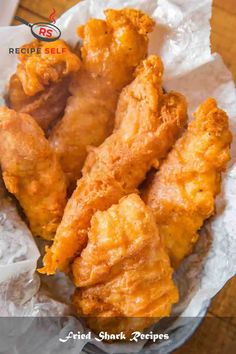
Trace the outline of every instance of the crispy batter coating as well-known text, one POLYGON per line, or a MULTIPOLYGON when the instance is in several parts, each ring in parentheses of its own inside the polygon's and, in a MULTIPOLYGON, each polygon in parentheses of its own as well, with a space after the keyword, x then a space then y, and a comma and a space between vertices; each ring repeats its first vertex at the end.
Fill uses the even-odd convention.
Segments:
POLYGON ((96 332, 105 331, 116 333, 124 331, 128 337, 134 330, 142 330, 158 320, 157 318, 170 315, 172 304, 178 301, 178 292, 172 280, 172 270, 168 256, 160 238, 153 213, 135 193, 121 199, 118 205, 114 205, 106 211, 97 211, 91 219, 91 228, 88 234, 88 242, 87 246, 73 264, 76 285, 81 289, 77 289, 73 297, 73 303, 79 315, 93 318, 87 318, 88 325, 96 332))
POLYGON ((196 119, 189 125, 188 129, 183 136, 177 142, 144 194, 144 199, 149 206, 153 209, 158 227, 163 237, 173 266, 177 267, 184 257, 191 253, 193 246, 198 238, 198 231, 205 220, 214 214, 214 198, 220 192, 221 172, 225 170, 226 165, 230 158, 230 152, 231 134, 228 127, 228 118, 225 112, 219 109, 214 99, 208 99, 200 106, 195 114, 196 119))
POLYGON ((186 103, 184 97, 178 93, 162 94, 162 79, 163 67, 160 59, 155 56, 151 56, 138 67, 136 79, 122 91, 118 105, 116 116, 116 126, 114 132, 102 145, 91 152, 85 165, 84 175, 77 183, 77 187, 67 204, 63 218, 58 230, 53 244, 44 257, 44 268, 40 271, 51 275, 58 269, 68 272, 68 266, 75 256, 86 246, 88 229, 92 215, 98 210, 105 210, 113 204, 118 202, 120 198, 135 191, 139 184, 144 180, 146 173, 152 165, 157 165, 159 160, 165 156, 174 143, 179 132, 186 121, 186 103))
POLYGON ((52 132, 50 138, 50 143, 59 158, 64 171, 68 177, 68 181, 74 186, 78 178, 81 177, 81 172, 87 153, 88 146, 99 146, 111 133, 113 128, 116 108, 119 95, 123 87, 132 81, 135 68, 147 54, 148 42, 148 38, 147 34, 152 30, 154 23, 148 16, 137 10, 126 9, 122 10, 109 10, 105 11, 106 21, 95 19, 89 20, 87 24, 79 28, 78 32, 83 41, 81 52, 83 62, 81 70, 74 79, 70 87, 71 97, 69 98, 64 117, 55 127, 52 132))
POLYGON ((31 54, 27 54, 20 53, 19 56, 20 63, 18 64, 16 73, 22 84, 25 94, 29 96, 33 96, 37 93, 44 90, 50 83, 55 83, 59 81, 64 77, 73 72, 77 72, 80 67, 80 59, 73 53, 71 51, 67 44, 62 40, 58 40, 50 43, 36 40, 23 46, 26 48, 40 48, 40 54, 35 53, 31 54), (59 52, 50 53, 48 50, 53 48, 58 50, 59 52), (64 47, 65 52, 61 53, 64 47))
POLYGON ((133 9, 129 9, 115 10, 109 9, 105 11, 106 21, 95 19, 90 19, 86 25, 78 28, 78 33, 83 41, 83 45, 81 49, 82 58, 84 67, 92 76, 97 78, 102 77, 112 89, 121 89, 132 80, 134 70, 141 60, 146 57, 148 48, 148 34, 153 30, 154 22, 149 16, 140 11, 133 9))
POLYGON ((60 40, 50 43, 36 40, 31 43, 24 45, 23 48, 32 48, 41 50, 40 54, 20 54, 19 57, 20 62, 17 67, 16 73, 11 78, 9 83, 8 100, 9 107, 19 112, 30 114, 38 123, 44 131, 58 118, 63 111, 66 105, 67 99, 69 95, 69 85, 72 73, 77 72, 80 67, 80 60, 76 54, 72 53, 70 49, 64 41, 60 40), (47 52, 56 48, 61 54, 47 52))
POLYGON ((58 119, 64 110, 66 105, 67 100, 69 96, 69 90, 68 88, 70 80, 70 77, 66 77, 57 83, 50 84, 43 92, 39 92, 33 96, 27 96, 24 92, 22 85, 17 75, 15 74, 10 78, 8 97, 8 103, 9 107, 14 109, 15 111, 23 113, 30 114, 44 131, 47 132, 48 128, 58 119))
POLYGON ((26 114, 16 112, 5 107, 0 107, 0 162, 5 184, 9 192, 15 195, 23 209, 27 217, 32 233, 37 236, 40 236, 46 239, 51 239, 54 235, 63 213, 66 202, 66 184, 65 177, 54 153, 45 137, 43 132, 32 117, 26 114))

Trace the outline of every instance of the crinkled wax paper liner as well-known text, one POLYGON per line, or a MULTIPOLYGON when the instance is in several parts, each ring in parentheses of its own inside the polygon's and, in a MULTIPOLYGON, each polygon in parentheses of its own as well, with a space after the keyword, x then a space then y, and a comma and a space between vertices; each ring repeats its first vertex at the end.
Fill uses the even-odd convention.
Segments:
MULTIPOLYGON (((154 33, 150 36, 150 53, 161 55, 165 65, 164 87, 168 90, 178 90, 186 95, 189 103, 189 116, 204 99, 210 96, 215 97, 222 108, 226 110, 230 118, 231 129, 235 137, 236 131, 236 94, 232 77, 218 54, 212 55, 210 49, 210 21, 212 0, 127 0, 85 0, 66 12, 56 23, 62 31, 62 37, 73 45, 77 42, 76 27, 84 22, 90 17, 103 17, 103 9, 108 8, 132 7, 141 9, 151 15, 157 23, 154 33)), ((217 198, 216 215, 203 229, 194 253, 185 260, 175 276, 176 281, 180 289, 181 299, 180 303, 174 307, 173 314, 189 317, 201 315, 201 309, 223 286, 227 280, 236 273, 236 147, 234 138, 232 146, 232 159, 228 169, 224 175, 221 195, 217 198)), ((71 288, 64 277, 58 280, 53 277, 46 281, 49 290, 45 292, 42 286, 39 291, 39 278, 35 273, 36 264, 39 253, 30 233, 17 214, 14 204, 2 191, 0 209, 0 316, 58 316, 68 314, 69 308, 66 300, 56 301, 50 289, 54 288, 58 292, 63 286, 64 292, 71 288)), ((70 347, 64 347, 57 339, 57 344, 52 340, 68 333, 69 328, 76 328, 82 332, 84 328, 76 318, 68 318, 67 322, 61 325, 61 333, 50 331, 50 337, 46 340, 45 328, 37 328, 38 335, 34 338, 34 346, 30 341, 24 342, 19 334, 10 341, 11 345, 7 350, 8 337, 6 331, 4 337, 6 344, 4 354, 13 353, 31 353, 40 354, 40 338, 44 338, 44 353, 64 353, 66 348, 68 354, 79 353, 87 341, 71 342, 70 347)), ((32 40, 29 29, 25 26, 0 28, 1 59, 0 68, 0 88, 2 103, 7 80, 14 71, 17 61, 16 56, 8 54, 8 47, 17 47, 32 40)), ((109 345, 102 343, 96 343, 102 350, 112 353, 123 352, 138 352, 144 343, 125 345, 121 344, 109 345)), ((170 342, 152 344, 149 348, 157 353, 166 353, 175 339, 171 338, 170 342)), ((171 326, 175 328, 179 326, 178 322, 171 326)))

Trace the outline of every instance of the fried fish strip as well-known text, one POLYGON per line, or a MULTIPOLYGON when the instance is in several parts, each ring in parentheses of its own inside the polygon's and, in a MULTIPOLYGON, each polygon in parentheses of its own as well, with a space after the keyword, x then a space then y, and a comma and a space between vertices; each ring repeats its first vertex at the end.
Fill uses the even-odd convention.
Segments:
POLYGON ((48 142, 43 132, 32 117, 26 114, 16 112, 5 107, 0 107, 0 162, 5 184, 9 192, 15 195, 23 209, 27 217, 32 233, 36 236, 40 236, 46 239, 51 239, 54 235, 58 225, 61 220, 66 202, 66 184, 65 177, 54 153, 50 147, 48 142))
POLYGON ((95 332, 106 331, 110 333, 119 333, 123 331, 127 337, 134 331, 141 331, 157 321, 160 317, 169 316, 172 304, 178 302, 178 291, 172 280, 172 270, 169 259, 159 234, 153 213, 135 193, 121 199, 119 204, 111 206, 107 211, 97 211, 91 219, 91 227, 88 234, 88 245, 82 252, 80 257, 76 259, 73 266, 77 281, 76 285, 80 287, 76 291, 73 297, 73 303, 79 315, 85 317, 88 324, 95 332))
POLYGON ((186 103, 184 97, 178 93, 162 94, 162 81, 163 67, 160 58, 151 56, 138 67, 136 79, 122 91, 119 101, 116 116, 116 126, 113 134, 105 140, 103 144, 90 153, 85 168, 85 174, 77 183, 77 187, 67 204, 63 218, 58 230, 52 247, 48 249, 44 258, 44 268, 40 271, 52 275, 57 269, 68 271, 69 264, 77 254, 79 254, 86 245, 87 239, 87 230, 90 225, 91 216, 98 210, 105 210, 113 204, 118 202, 120 198, 135 191, 138 186, 144 179, 147 172, 153 164, 157 165, 159 160, 165 156, 174 143, 180 130, 186 121, 186 103))
POLYGON ((44 131, 47 131, 48 127, 62 114, 69 96, 69 85, 72 74, 78 71, 80 67, 80 60, 76 54, 72 53, 70 49, 64 41, 60 40, 50 43, 36 40, 31 43, 27 44, 22 47, 26 49, 31 48, 36 50, 40 50, 40 54, 20 54, 19 57, 20 62, 17 67, 16 73, 11 78, 9 83, 8 100, 9 107, 19 112, 30 114, 34 118, 44 131), (61 54, 47 52, 56 48, 61 54))
POLYGON ((110 135, 113 129, 116 108, 119 95, 123 87, 132 81, 135 68, 147 56, 148 40, 147 33, 152 30, 154 23, 148 16, 139 11, 130 9, 121 10, 105 10, 106 20, 90 19, 86 25, 79 28, 78 32, 83 41, 81 52, 83 61, 81 70, 75 78, 70 86, 71 97, 69 98, 64 117, 54 128, 50 137, 50 143, 60 160, 62 167, 68 178, 69 184, 75 185, 77 179, 81 176, 81 172, 87 153, 88 146, 98 146, 110 135))
POLYGON ((204 221, 214 214, 214 200, 216 196, 220 191, 221 177, 221 172, 225 170, 226 165, 230 158, 230 151, 231 135, 228 125, 228 118, 225 112, 218 108, 215 100, 210 98, 205 101, 198 109, 195 114, 196 119, 189 125, 188 129, 185 133, 177 142, 144 194, 144 201, 153 209, 157 224, 166 246, 173 266, 177 267, 184 258, 192 252, 192 248, 198 238, 198 231, 202 226, 204 221))

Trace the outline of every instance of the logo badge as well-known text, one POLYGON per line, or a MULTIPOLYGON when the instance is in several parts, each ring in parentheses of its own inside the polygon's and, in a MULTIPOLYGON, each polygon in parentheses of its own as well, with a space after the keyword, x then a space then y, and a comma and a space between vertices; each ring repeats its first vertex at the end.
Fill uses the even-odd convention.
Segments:
MULTIPOLYGON (((60 38, 61 34, 61 32, 59 28, 53 24, 49 22, 39 22, 32 24, 22 18, 18 16, 15 16, 15 19, 24 24, 30 27, 32 35, 37 39, 42 41, 51 42, 55 41, 60 38)), ((53 21, 54 23, 54 18, 53 21)))

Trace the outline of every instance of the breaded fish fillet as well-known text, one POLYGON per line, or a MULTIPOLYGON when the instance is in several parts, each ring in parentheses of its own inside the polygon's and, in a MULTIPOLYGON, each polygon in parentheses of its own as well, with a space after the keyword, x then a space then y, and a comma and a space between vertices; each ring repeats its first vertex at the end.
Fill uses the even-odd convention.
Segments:
POLYGON ((40 271, 52 275, 57 269, 68 271, 68 266, 75 256, 80 253, 87 243, 87 230, 90 225, 91 216, 98 210, 105 210, 113 204, 118 202, 120 198, 135 191, 139 184, 143 181, 148 170, 165 156, 174 143, 180 130, 186 121, 186 102, 182 95, 176 93, 162 94, 162 78, 163 68, 161 60, 155 56, 151 56, 141 64, 137 71, 137 78, 123 90, 120 97, 116 114, 116 126, 112 135, 106 139, 102 145, 91 152, 86 164, 84 175, 77 183, 77 187, 67 204, 63 218, 58 230, 53 244, 44 257, 44 268, 40 271))
POLYGON ((73 303, 79 315, 85 317, 88 324, 95 332, 106 331, 110 333, 119 333, 123 330, 128 337, 134 331, 141 331, 157 321, 160 317, 169 316, 172 305, 178 301, 178 291, 173 282, 169 258, 163 245, 152 212, 135 193, 121 199, 119 203, 102 212, 96 212, 92 218, 88 236, 88 245, 74 263, 74 274, 78 288, 73 297, 73 303))
POLYGON ((73 187, 80 176, 87 153, 87 147, 92 146, 98 146, 110 135, 113 129, 116 108, 119 95, 123 87, 132 81, 135 68, 147 55, 148 43, 147 33, 152 30, 154 23, 148 16, 139 11, 130 9, 121 10, 105 10, 106 20, 90 19, 86 25, 79 28, 78 32, 83 41, 83 45, 81 49, 82 61, 82 68, 70 86, 71 97, 69 98, 64 117, 54 128, 50 137, 50 143, 60 160, 62 167, 73 187))
POLYGON ((9 192, 15 195, 23 209, 27 217, 32 233, 36 236, 40 236, 46 239, 51 239, 54 235, 58 225, 61 220, 66 202, 66 184, 65 177, 54 153, 45 137, 43 132, 32 117, 26 114, 16 112, 5 107, 0 107, 0 163, 5 184, 9 192))
POLYGON ((80 67, 80 59, 70 49, 62 39, 51 43, 36 40, 31 43, 27 44, 22 47, 26 50, 31 48, 39 51, 39 54, 20 54, 19 57, 20 62, 17 67, 16 73, 11 78, 9 83, 8 100, 9 107, 17 111, 29 114, 34 118, 44 131, 47 131, 48 127, 61 115, 65 107, 67 99, 69 95, 69 89, 68 89, 72 74, 78 71, 80 67), (57 50, 61 54, 52 53, 48 50, 57 50))
POLYGON ((230 151, 231 135, 228 125, 228 118, 225 112, 219 109, 214 99, 208 99, 200 106, 195 114, 195 120, 189 124, 188 130, 185 133, 177 142, 144 194, 144 201, 153 209, 157 224, 166 246, 173 266, 177 267, 184 257, 190 254, 194 245, 198 238, 198 231, 202 226, 204 221, 214 214, 214 200, 216 196, 220 191, 221 177, 221 172, 225 170, 226 165, 230 158, 230 151))

